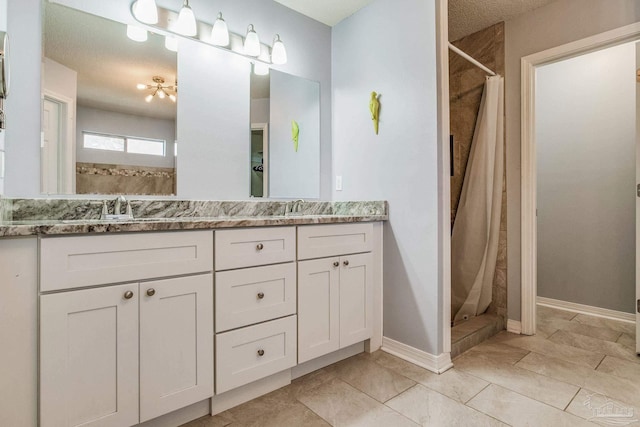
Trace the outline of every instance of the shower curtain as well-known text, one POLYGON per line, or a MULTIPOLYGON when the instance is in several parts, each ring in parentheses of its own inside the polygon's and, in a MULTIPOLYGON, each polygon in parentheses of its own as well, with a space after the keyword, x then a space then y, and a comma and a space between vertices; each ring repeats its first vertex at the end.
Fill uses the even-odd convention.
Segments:
POLYGON ((475 129, 458 209, 453 228, 452 241, 452 316, 454 322, 484 313, 492 301, 492 287, 496 264, 501 214, 504 162, 504 79, 500 76, 487 77, 475 129))

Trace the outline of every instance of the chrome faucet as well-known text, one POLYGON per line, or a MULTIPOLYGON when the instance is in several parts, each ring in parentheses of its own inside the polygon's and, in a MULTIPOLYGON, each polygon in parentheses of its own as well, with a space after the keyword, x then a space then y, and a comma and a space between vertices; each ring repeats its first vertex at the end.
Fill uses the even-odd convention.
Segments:
POLYGON ((104 220, 132 220, 133 216, 132 209, 129 201, 122 195, 119 195, 115 200, 114 212, 112 215, 108 214, 108 209, 107 200, 103 201, 103 205, 101 219, 104 220), (122 205, 126 203, 126 212, 124 215, 122 212, 122 205))
POLYGON ((285 210, 285 215, 292 215, 296 216, 298 215, 302 215, 301 208, 301 204, 305 202, 304 201, 303 199, 298 199, 292 202, 287 202, 285 210))
POLYGON ((126 198, 122 195, 121 195, 116 198, 115 202, 114 215, 121 215, 122 213, 121 208, 121 204, 126 203, 128 203, 127 202, 126 198))

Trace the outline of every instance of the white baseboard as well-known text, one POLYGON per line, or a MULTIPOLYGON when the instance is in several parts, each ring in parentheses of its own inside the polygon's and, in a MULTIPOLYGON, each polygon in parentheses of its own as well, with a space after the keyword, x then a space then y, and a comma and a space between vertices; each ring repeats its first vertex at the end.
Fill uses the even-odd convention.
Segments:
POLYGON ((583 314, 604 318, 636 324, 636 314, 623 312, 602 308, 585 305, 576 303, 557 300, 538 296, 537 299, 537 305, 573 312, 583 314))
POLYGON ((507 322, 507 331, 511 333, 517 334, 521 334, 522 332, 522 328, 521 321, 511 320, 513 319, 508 319, 507 322))
POLYGON ((441 355, 437 356, 431 354, 383 336, 382 345, 382 350, 409 362, 424 368, 432 372, 439 374, 443 373, 453 366, 450 353, 442 353, 441 355))

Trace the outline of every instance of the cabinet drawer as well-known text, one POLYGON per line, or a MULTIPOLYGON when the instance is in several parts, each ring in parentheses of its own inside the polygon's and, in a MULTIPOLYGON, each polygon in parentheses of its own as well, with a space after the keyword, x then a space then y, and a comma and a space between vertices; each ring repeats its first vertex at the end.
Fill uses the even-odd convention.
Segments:
POLYGON ((296 263, 289 263, 263 267, 257 267, 216 273, 216 332, 220 332, 286 316, 296 313, 296 263))
POLYGON ((216 394, 220 394, 235 388, 290 368, 296 365, 296 315, 216 335, 216 394))
POLYGON ((162 277, 213 271, 213 231, 190 231, 188 232, 121 234, 113 235, 43 238, 41 242, 41 288, 42 292, 162 277))
POLYGON ((295 227, 278 227, 276 228, 260 228, 237 230, 225 230, 216 232, 215 241, 215 270, 225 270, 295 261, 295 227))
POLYGON ((360 224, 344 224, 332 225, 304 226, 298 227, 298 260, 336 256, 354 253, 372 252, 373 244, 373 224, 369 223, 362 223, 360 224))

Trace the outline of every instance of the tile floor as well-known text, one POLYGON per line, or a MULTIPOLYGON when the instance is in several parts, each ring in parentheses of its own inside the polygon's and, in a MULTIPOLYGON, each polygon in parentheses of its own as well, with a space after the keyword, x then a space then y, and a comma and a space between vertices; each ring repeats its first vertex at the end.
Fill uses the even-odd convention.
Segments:
POLYGON ((528 337, 502 332, 454 359, 454 368, 441 375, 437 375, 381 351, 371 354, 361 354, 298 379, 288 386, 213 417, 205 417, 185 425, 189 427, 259 426, 266 427, 364 426, 368 427, 439 426, 538 426, 627 425, 640 426, 640 359, 635 352, 635 325, 546 308, 538 307, 538 336, 528 337), (618 408, 617 417, 606 411, 618 408))

